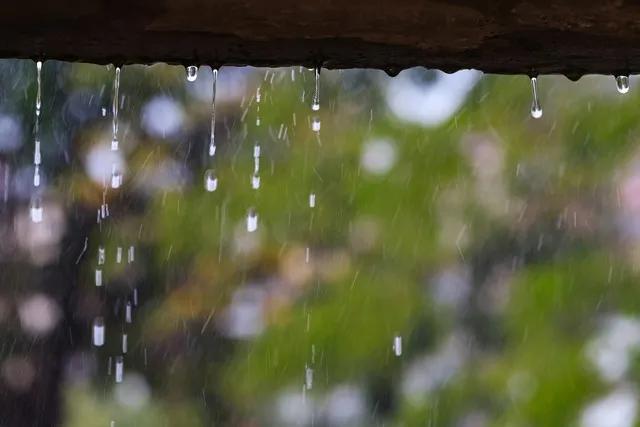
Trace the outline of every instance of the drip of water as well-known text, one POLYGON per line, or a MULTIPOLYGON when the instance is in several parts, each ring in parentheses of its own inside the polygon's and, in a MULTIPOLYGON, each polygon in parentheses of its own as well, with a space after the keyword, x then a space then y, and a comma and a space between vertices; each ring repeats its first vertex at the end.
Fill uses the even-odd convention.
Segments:
POLYGON ((97 287, 101 287, 103 284, 103 273, 101 269, 96 269, 95 272, 95 286, 97 287))
POLYGON ((115 67, 115 72, 113 86, 112 113, 112 136, 111 149, 115 151, 119 150, 118 131, 119 121, 118 123, 119 100, 120 75, 121 71, 120 67, 115 67))
POLYGON ((318 116, 314 116, 312 119, 311 127, 313 131, 317 133, 320 132, 321 126, 321 122, 319 117, 318 116))
POLYGON ((310 193, 309 198, 309 207, 311 208, 315 208, 316 204, 316 197, 315 193, 310 193))
POLYGON ((106 252, 104 246, 100 245, 98 249, 98 265, 104 265, 106 257, 106 252))
POLYGON ((135 250, 134 246, 130 246, 128 250, 128 263, 133 263, 135 259, 135 250))
POLYGON ((196 81, 198 74, 198 67, 194 65, 192 65, 187 67, 186 71, 187 77, 188 82, 192 82, 196 81))
POLYGON ((624 94, 628 93, 630 88, 629 85, 629 76, 627 75, 620 75, 615 77, 617 90, 620 94, 624 94))
POLYGON ((43 208, 42 203, 40 197, 36 196, 31 199, 30 214, 32 222, 37 223, 41 223, 43 220, 43 208))
POLYGON ((39 187, 41 182, 40 177, 41 152, 40 141, 40 120, 42 100, 42 67, 43 63, 40 61, 36 61, 36 84, 37 88, 36 90, 35 113, 34 136, 34 176, 33 183, 34 187, 39 187))
POLYGON ((122 174, 119 170, 117 166, 114 163, 112 166, 111 187, 114 189, 119 189, 122 184, 122 174))
POLYGON ((218 185, 218 179, 215 173, 212 169, 210 169, 206 171, 205 170, 204 183, 206 191, 210 192, 214 192, 217 189, 218 185))
POLYGON ((252 188, 256 190, 260 188, 260 176, 256 173, 254 173, 251 178, 251 182, 252 188))
POLYGON ((532 76, 531 81, 532 89, 532 93, 533 99, 531 109, 531 116, 535 119, 542 118, 543 112, 538 96, 537 78, 532 76))
POLYGON ((128 349, 128 335, 125 333, 123 333, 122 338, 122 353, 125 354, 127 353, 128 349))
POLYGON ((123 356, 116 356, 115 359, 115 382, 120 384, 123 380, 124 372, 124 361, 123 356))
POLYGON ((320 107, 320 67, 316 67, 315 70, 315 85, 314 92, 312 100, 312 106, 311 104, 312 111, 319 111, 320 107))
POLYGON ((259 85, 256 90, 256 125, 258 128, 261 124, 260 106, 261 100, 261 88, 259 85))
POLYGON ((311 390, 313 386, 313 373, 314 375, 313 369, 307 366, 305 366, 305 387, 307 390, 311 390))
POLYGON ((132 305, 130 301, 127 301, 125 308, 125 322, 130 324, 131 322, 132 324, 132 305))
POLYGON ((213 71, 212 96, 212 108, 211 121, 210 140, 208 152, 209 156, 212 157, 214 156, 216 151, 215 138, 216 111, 216 103, 217 81, 218 71, 215 67, 211 70, 213 71))
POLYGON ((105 342, 105 323, 103 317, 96 317, 93 322, 93 345, 97 347, 102 347, 105 342))
POLYGON ((400 336, 395 336, 394 339, 393 346, 393 350, 396 357, 400 357, 402 354, 402 337, 400 336))
POLYGON ((132 300, 133 298, 133 305, 137 307, 138 305, 138 290, 139 289, 135 288, 133 290, 132 300))
POLYGON ((116 252, 116 263, 120 264, 122 261, 123 252, 123 248, 121 247, 117 247, 116 252))
POLYGON ((258 226, 258 215, 254 208, 250 208, 248 212, 247 219, 247 231, 250 232, 254 232, 257 230, 258 226))

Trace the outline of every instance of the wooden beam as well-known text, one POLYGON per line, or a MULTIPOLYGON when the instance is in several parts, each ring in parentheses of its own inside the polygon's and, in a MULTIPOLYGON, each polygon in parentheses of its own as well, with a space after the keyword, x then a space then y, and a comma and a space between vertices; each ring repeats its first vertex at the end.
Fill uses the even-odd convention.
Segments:
POLYGON ((5 4, 0 15, 0 57, 38 57, 99 63, 141 63, 162 62, 191 64, 281 66, 294 64, 335 68, 380 68, 392 73, 417 65, 449 71, 470 68, 497 73, 562 73, 574 78, 586 73, 624 74, 640 70, 640 3, 620 0, 550 0, 537 2, 513 0, 136 0, 69 0, 62 2, 24 0, 5 4))

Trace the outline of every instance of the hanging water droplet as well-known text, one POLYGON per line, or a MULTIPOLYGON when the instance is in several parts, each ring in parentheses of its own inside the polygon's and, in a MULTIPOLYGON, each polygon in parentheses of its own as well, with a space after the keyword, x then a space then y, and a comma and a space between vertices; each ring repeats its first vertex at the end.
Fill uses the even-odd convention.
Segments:
POLYGON ((307 366, 305 366, 305 386, 307 390, 311 390, 313 386, 313 373, 314 375, 313 369, 307 366))
POLYGON ((122 338, 122 353, 125 354, 127 353, 128 349, 128 335, 125 333, 123 333, 122 338))
POLYGON ((625 75, 620 75, 615 77, 617 89, 620 94, 625 94, 629 92, 629 76, 625 75))
POLYGON ((402 354, 402 337, 400 336, 395 336, 394 339, 393 346, 393 350, 396 357, 400 357, 402 354))
POLYGON ((198 74, 198 67, 193 65, 187 67, 186 71, 187 77, 188 82, 192 82, 196 81, 198 74))
POLYGON ((41 91, 42 83, 41 85, 42 65, 43 65, 42 61, 38 61, 36 62, 37 74, 37 84, 36 103, 35 108, 36 106, 36 115, 40 115, 41 105, 41 99, 42 89, 41 91))
POLYGON ((248 212, 247 219, 247 231, 250 232, 254 232, 257 230, 258 226, 258 215, 255 209, 251 208, 248 212))
POLYGON ((112 136, 111 149, 115 151, 119 150, 118 131, 119 122, 118 118, 119 104, 119 98, 120 76, 121 71, 120 67, 115 67, 115 72, 113 86, 112 113, 112 136))
POLYGON ((251 182, 252 188, 256 190, 260 188, 260 176, 256 173, 254 173, 251 178, 251 182))
POLYGON ((205 170, 204 181, 206 191, 211 192, 215 191, 217 188, 218 184, 218 180, 213 170, 210 169, 206 171, 205 170))
POLYGON ((209 156, 212 157, 214 156, 216 151, 215 138, 216 111, 216 100, 217 84, 217 80, 218 70, 215 68, 212 69, 213 74, 212 93, 212 106, 211 119, 210 140, 208 152, 209 156))
POLYGON ((320 88, 319 84, 320 80, 320 67, 316 67, 315 70, 315 83, 314 92, 312 100, 312 106, 311 104, 312 111, 319 111, 320 107, 320 88))
POLYGON ((37 223, 41 223, 43 220, 43 208, 41 200, 39 196, 34 196, 31 201, 30 214, 32 222, 37 223))
POLYGON ((106 257, 106 251, 104 247, 102 245, 98 247, 98 265, 104 265, 106 257))
POLYGON ((130 301, 127 301, 125 308, 125 322, 128 323, 132 323, 132 305, 130 301))
POLYGON ((531 81, 532 89, 532 93, 533 99, 531 107, 531 116, 535 119, 542 118, 543 112, 538 96, 537 78, 532 76, 531 81))
POLYGON ((96 317, 93 322, 93 345, 97 347, 103 346, 105 341, 105 325, 103 317, 96 317))
POLYGON ((124 372, 124 361, 123 356, 116 356, 115 359, 115 382, 120 384, 123 380, 124 372))
POLYGON ((101 269, 96 269, 95 272, 95 286, 97 287, 101 287, 103 283, 103 273, 101 269))

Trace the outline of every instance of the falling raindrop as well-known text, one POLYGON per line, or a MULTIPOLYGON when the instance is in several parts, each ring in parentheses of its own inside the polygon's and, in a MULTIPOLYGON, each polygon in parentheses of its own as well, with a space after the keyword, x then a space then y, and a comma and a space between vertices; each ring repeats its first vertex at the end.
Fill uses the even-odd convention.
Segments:
POLYGON ((123 380, 124 372, 124 361, 123 356, 116 356, 115 359, 115 382, 120 384, 123 380))
POLYGON ((192 82, 196 81, 198 74, 198 67, 193 65, 187 67, 186 71, 187 77, 188 82, 192 82))
POLYGON ((318 116, 314 116, 312 119, 311 127, 313 132, 319 132, 321 128, 321 122, 319 117, 318 116))
POLYGON ((101 269, 96 269, 95 272, 95 286, 97 287, 101 287, 103 284, 103 273, 101 269))
POLYGON ((311 104, 312 111, 319 111, 320 107, 320 85, 319 87, 320 79, 320 67, 316 67, 315 70, 315 86, 312 101, 312 106, 311 104))
POLYGON ((115 71, 113 86, 112 113, 112 136, 111 149, 115 151, 119 150, 118 131, 119 122, 118 120, 119 102, 119 98, 120 76, 121 71, 120 67, 116 66, 115 71))
POLYGON ((258 226, 258 215, 254 208, 250 208, 248 212, 247 219, 247 231, 250 232, 254 232, 257 230, 258 226))
POLYGON ((309 198, 309 207, 311 208, 315 208, 316 204, 316 197, 315 193, 310 193, 309 198))
POLYGON ((121 247, 117 247, 116 252, 116 263, 120 264, 122 261, 123 252, 123 248, 121 247))
POLYGON ((543 112, 538 96, 537 77, 531 77, 532 92, 533 98, 531 109, 531 116, 535 119, 542 118, 543 112))
POLYGON ((218 179, 215 174, 216 173, 212 170, 210 169, 206 171, 205 170, 204 183, 206 191, 211 192, 215 191, 217 189, 218 185, 218 179))
POLYGON ((396 357, 400 357, 402 354, 402 337, 400 336, 395 336, 394 339, 393 346, 393 350, 396 357))
POLYGON ((128 335, 125 333, 123 333, 122 338, 122 350, 123 354, 126 354, 128 350, 128 335))
POLYGON ((135 248, 134 246, 130 246, 128 250, 128 263, 130 263, 134 262, 135 258, 135 248))
POLYGON ((620 94, 625 94, 629 92, 629 76, 627 75, 620 75, 615 77, 617 89, 620 94))
POLYGON ((212 106, 211 121, 210 140, 208 152, 209 156, 212 157, 214 156, 216 151, 215 138, 216 111, 216 103, 217 81, 218 69, 212 68, 213 73, 212 94, 212 106))
POLYGON ((93 322, 93 345, 97 347, 103 346, 105 341, 105 325, 103 317, 96 317, 93 322))
POLYGON ((137 307, 138 305, 138 290, 139 289, 135 288, 133 290, 133 295, 132 297, 133 301, 133 305, 137 307))

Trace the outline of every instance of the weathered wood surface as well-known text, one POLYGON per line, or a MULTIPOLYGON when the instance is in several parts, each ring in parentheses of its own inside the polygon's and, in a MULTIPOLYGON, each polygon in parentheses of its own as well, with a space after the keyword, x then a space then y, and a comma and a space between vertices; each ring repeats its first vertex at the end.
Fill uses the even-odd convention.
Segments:
POLYGON ((69 0, 63 1, 24 0, 4 3, 0 17, 0 57, 40 57, 100 63, 162 62, 193 64, 276 66, 298 64, 311 66, 320 64, 332 68, 380 68, 393 73, 405 68, 418 65, 450 71, 466 68, 476 68, 487 72, 510 73, 560 73, 576 76, 587 73, 619 73, 640 71, 640 2, 595 0, 549 0, 536 2, 515 0, 140 0, 69 0))

